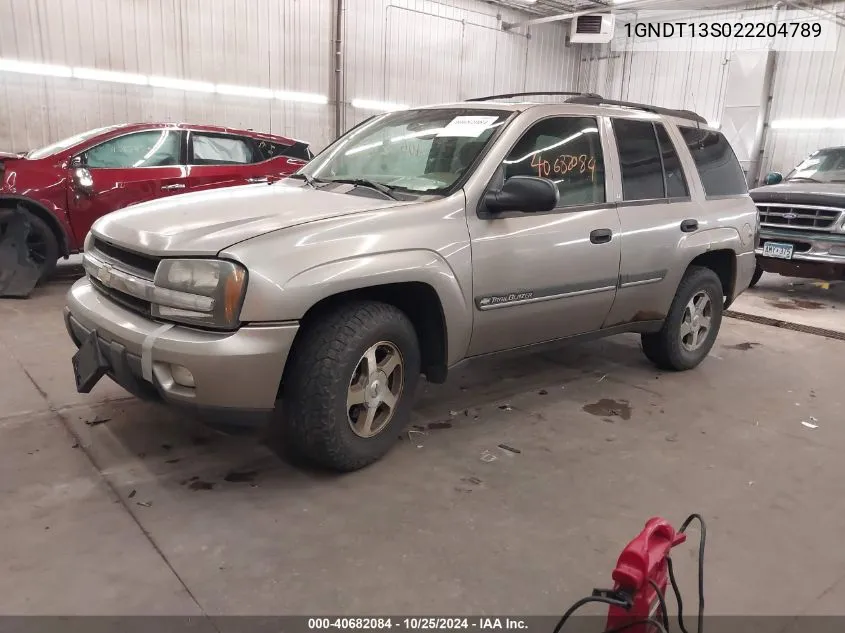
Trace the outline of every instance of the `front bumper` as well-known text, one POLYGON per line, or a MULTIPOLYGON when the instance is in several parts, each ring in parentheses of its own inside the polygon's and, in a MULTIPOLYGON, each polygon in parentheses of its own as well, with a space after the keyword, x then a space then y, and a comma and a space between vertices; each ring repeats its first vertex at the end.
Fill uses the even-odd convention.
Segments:
POLYGON ((790 276, 811 277, 835 280, 845 278, 845 234, 789 231, 770 229, 765 227, 761 230, 760 241, 760 248, 756 249, 759 263, 764 270, 790 276), (794 245, 792 260, 763 257, 763 246, 766 241, 771 241, 789 243, 794 245))
POLYGON ((274 408, 284 367, 298 329, 297 323, 268 326, 245 326, 233 332, 212 332, 176 325, 163 330, 162 324, 120 306, 97 292, 86 278, 74 283, 67 296, 67 306, 64 312, 66 328, 77 347, 90 332, 96 330, 103 349, 111 362, 110 377, 133 394, 142 397, 158 397, 169 403, 236 411, 268 411, 274 408), (194 375, 194 388, 179 385, 173 380, 172 365, 182 365, 194 375))

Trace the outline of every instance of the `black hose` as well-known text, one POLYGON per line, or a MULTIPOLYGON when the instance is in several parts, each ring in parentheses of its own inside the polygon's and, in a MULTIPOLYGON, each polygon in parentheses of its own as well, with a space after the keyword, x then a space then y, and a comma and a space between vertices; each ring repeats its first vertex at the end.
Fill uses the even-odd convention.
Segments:
MULTIPOLYGON (((704 568, 704 553, 706 542, 706 526, 702 517, 698 513, 693 513, 683 523, 677 533, 684 533, 693 520, 698 520, 700 527, 700 533, 698 557, 698 615, 697 619, 698 629, 698 633, 703 633, 704 595, 704 582, 703 578, 704 568)), ((671 558, 668 558, 668 568, 670 579, 674 593, 678 602, 678 617, 679 623, 682 633, 688 633, 683 621, 682 604, 680 592, 675 577, 671 558)))
POLYGON ((627 603, 621 600, 599 596, 589 596, 579 600, 570 607, 563 615, 554 629, 553 633, 559 633, 564 624, 573 613, 586 604, 596 602, 608 604, 614 606, 625 607, 629 606, 627 603))
POLYGON ((670 626, 665 599, 665 597, 656 583, 651 579, 649 579, 649 583, 656 592, 662 617, 663 628, 668 632, 670 626))

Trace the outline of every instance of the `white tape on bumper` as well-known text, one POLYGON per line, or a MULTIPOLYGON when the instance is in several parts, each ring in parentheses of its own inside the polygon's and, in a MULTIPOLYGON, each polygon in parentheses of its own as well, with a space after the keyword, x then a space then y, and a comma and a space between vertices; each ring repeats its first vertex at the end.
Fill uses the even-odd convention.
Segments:
POLYGON ((174 327, 174 324, 165 324, 156 329, 144 338, 141 349, 141 360, 142 374, 144 379, 149 382, 153 382, 152 365, 152 348, 155 341, 165 332, 174 327))

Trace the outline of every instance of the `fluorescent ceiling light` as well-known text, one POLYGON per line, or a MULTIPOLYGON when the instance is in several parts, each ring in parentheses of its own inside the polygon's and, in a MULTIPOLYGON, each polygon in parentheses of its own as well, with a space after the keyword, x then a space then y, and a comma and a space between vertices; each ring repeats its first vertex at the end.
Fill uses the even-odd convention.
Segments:
POLYGON ((213 83, 172 78, 156 76, 149 77, 149 85, 156 87, 178 90, 201 92, 215 92, 215 86, 213 83))
POLYGON ((782 119, 773 121, 771 125, 772 129, 816 130, 833 129, 845 129, 845 119, 840 118, 838 119, 782 119))
POLYGON ((254 87, 250 87, 222 84, 217 84, 215 90, 219 94, 266 99, 272 99, 274 95, 273 91, 269 89, 254 87))
POLYGON ((36 63, 7 59, 0 59, 0 70, 19 73, 40 75, 44 76, 71 77, 72 73, 72 68, 65 66, 36 63))
POLYGON ((354 108, 387 112, 407 109, 411 106, 400 104, 360 99, 356 99, 351 102, 351 104, 354 108))
MULTIPOLYGON (((4 71, 37 75, 74 78, 85 80, 142 85, 149 85, 155 87, 193 92, 214 93, 260 99, 277 99, 281 101, 287 101, 320 104, 328 104, 328 97, 320 94, 289 91, 274 91, 267 88, 231 85, 158 76, 147 77, 146 75, 99 69, 45 64, 0 58, 0 72, 4 71)), ((379 105, 392 105, 392 109, 402 109, 408 107, 389 104, 379 105)))
POLYGON ((137 74, 86 68, 74 67, 72 70, 72 76, 79 79, 141 85, 148 85, 148 76, 137 74))
POLYGON ((328 103, 328 98, 323 95, 313 93, 309 93, 285 91, 277 91, 274 96, 281 101, 291 101, 311 103, 324 104, 328 103))

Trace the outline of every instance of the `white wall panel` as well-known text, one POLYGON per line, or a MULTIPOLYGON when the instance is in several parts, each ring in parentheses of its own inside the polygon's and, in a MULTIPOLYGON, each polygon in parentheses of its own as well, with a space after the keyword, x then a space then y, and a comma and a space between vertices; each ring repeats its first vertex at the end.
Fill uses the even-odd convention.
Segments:
MULTIPOLYGON (((609 46, 583 47, 581 89, 597 91, 608 96, 670 107, 693 109, 710 120, 720 120, 724 110, 729 65, 736 51, 767 47, 768 40, 752 40, 712 38, 703 41, 707 50, 660 52, 627 52, 611 51, 609 46)), ((827 21, 825 27, 838 29, 837 52, 778 51, 771 119, 845 118, 845 29, 827 21)), ((812 150, 828 145, 845 145, 845 130, 806 131, 773 129, 768 131, 763 160, 763 173, 772 169, 787 170, 812 150)), ((743 8, 721 12, 707 20, 736 18, 740 15, 746 21, 770 21, 773 17, 772 9, 750 5, 743 8)), ((845 2, 824 4, 824 9, 845 18, 845 2)))
MULTIPOLYGON (((317 93, 333 98, 333 0, 0 0, 0 57, 290 91, 317 93)), ((518 32, 503 32, 501 21, 517 21, 526 15, 478 0, 345 0, 343 37, 344 127, 348 128, 373 113, 350 107, 353 98, 419 105, 506 91, 576 89, 579 49, 565 47, 566 25, 550 24, 518 32)), ((305 104, 61 78, 44 78, 0 72, 0 150, 25 150, 88 128, 117 122, 155 120, 186 121, 252 128, 307 139, 318 150, 333 137, 334 105, 305 104)))

